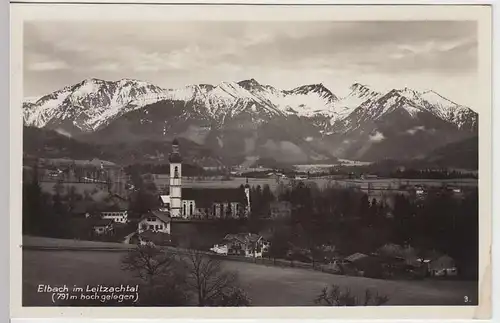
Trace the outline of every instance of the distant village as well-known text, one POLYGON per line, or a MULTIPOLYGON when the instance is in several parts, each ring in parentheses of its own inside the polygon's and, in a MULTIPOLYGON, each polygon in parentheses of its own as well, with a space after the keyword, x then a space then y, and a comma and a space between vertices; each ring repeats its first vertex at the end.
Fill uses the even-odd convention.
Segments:
MULTIPOLYGON (((272 251, 276 224, 291 218, 298 206, 289 199, 271 198, 280 190, 292 190, 307 182, 311 176, 303 173, 291 176, 278 171, 268 171, 267 176, 272 184, 256 188, 247 177, 241 177, 234 186, 222 185, 215 187, 201 185, 196 188, 196 179, 188 179, 183 174, 183 161, 177 140, 174 140, 169 158, 169 174, 139 174, 140 178, 134 181, 131 174, 126 174, 122 167, 113 163, 96 159, 87 161, 64 159, 37 159, 35 163, 24 162, 24 183, 36 182, 44 194, 64 196, 71 219, 71 238, 77 239, 121 242, 127 244, 193 247, 192 242, 185 242, 190 234, 185 228, 191 226, 211 227, 216 223, 219 228, 211 231, 218 231, 209 239, 211 244, 200 247, 205 251, 222 256, 236 256, 248 258, 276 258, 272 251), (273 225, 252 230, 244 224, 257 213, 259 220, 273 225), (267 207, 262 207, 264 199, 267 207), (238 231, 242 227, 247 231, 238 231), (224 225, 231 222, 235 225, 224 225)), ((415 277, 438 276, 456 276, 458 272, 454 259, 448 254, 431 249, 419 253, 409 244, 388 243, 370 252, 364 250, 341 256, 337 246, 326 244, 317 245, 314 249, 289 244, 281 256, 289 265, 308 264, 332 273, 372 276, 388 278, 399 275, 415 277)), ((467 188, 456 185, 435 185, 413 184, 401 180, 397 187, 381 188, 370 182, 360 189, 368 194, 368 206, 379 205, 384 217, 393 217, 394 190, 415 200, 423 199, 429 194, 443 193, 451 195, 455 199, 463 199, 467 188)), ((363 174, 357 178, 363 180, 377 179, 377 175, 363 174)), ((205 229, 197 229, 198 235, 203 235, 205 229)), ((361 188, 351 183, 348 188, 361 188)), ((330 176, 329 180, 341 177, 330 176)))

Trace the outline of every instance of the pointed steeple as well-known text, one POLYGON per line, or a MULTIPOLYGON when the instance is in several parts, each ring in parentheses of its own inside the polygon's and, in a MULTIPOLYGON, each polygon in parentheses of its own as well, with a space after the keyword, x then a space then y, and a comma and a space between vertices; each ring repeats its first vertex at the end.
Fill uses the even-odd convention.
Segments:
POLYGON ((171 163, 180 163, 182 162, 182 158, 179 149, 179 143, 176 137, 172 142, 172 152, 169 157, 170 164, 171 163))

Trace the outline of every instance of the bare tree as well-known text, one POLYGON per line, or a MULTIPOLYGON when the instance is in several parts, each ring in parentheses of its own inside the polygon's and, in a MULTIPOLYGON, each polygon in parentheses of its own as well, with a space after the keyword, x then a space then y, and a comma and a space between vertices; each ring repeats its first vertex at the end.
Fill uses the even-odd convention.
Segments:
POLYGON ((122 269, 133 272, 135 276, 144 281, 146 285, 141 293, 141 298, 138 303, 145 306, 186 306, 189 302, 190 297, 186 290, 186 276, 184 272, 185 267, 182 261, 176 254, 163 251, 154 246, 140 246, 128 252, 128 254, 122 258, 122 269))
POLYGON ((236 286, 238 281, 236 273, 223 270, 221 261, 208 256, 202 253, 193 250, 188 253, 186 257, 187 271, 187 284, 197 295, 199 306, 215 306, 219 305, 234 306, 248 305, 249 301, 245 296, 236 286), (224 304, 220 304, 220 300, 224 300, 224 304), (230 298, 232 302, 226 302, 230 298), (240 299, 242 301, 233 302, 240 299))
POLYGON ((383 305, 388 302, 389 298, 386 296, 380 296, 377 291, 374 296, 370 289, 365 289, 365 297, 363 301, 357 297, 351 294, 350 289, 346 288, 344 292, 340 290, 340 287, 336 285, 332 285, 330 288, 326 287, 321 292, 314 301, 317 305, 318 304, 329 306, 367 306, 371 305, 378 306, 383 305))
POLYGON ((161 280, 164 280, 178 271, 180 262, 176 255, 171 253, 170 254, 163 251, 154 246, 147 245, 145 246, 140 246, 128 252, 122 259, 122 269, 124 270, 133 272, 135 276, 143 280, 150 286, 152 286, 161 280))

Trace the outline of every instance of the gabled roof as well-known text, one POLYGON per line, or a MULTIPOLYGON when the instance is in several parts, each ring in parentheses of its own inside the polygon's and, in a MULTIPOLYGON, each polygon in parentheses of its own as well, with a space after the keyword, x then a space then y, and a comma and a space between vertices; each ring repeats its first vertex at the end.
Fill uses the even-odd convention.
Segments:
POLYGON ((98 219, 93 222, 93 227, 101 227, 110 226, 112 225, 114 221, 112 220, 100 219, 98 219))
POLYGON ((366 254, 359 253, 355 253, 345 258, 345 260, 349 261, 350 262, 354 262, 361 259, 368 257, 366 254))
POLYGON ((160 195, 160 200, 161 198, 162 203, 170 203, 170 196, 168 195, 160 195))
POLYGON ((169 223, 171 221, 170 214, 169 212, 164 212, 158 211, 154 210, 156 211, 151 211, 143 215, 140 220, 141 221, 146 218, 151 217, 155 217, 159 219, 161 221, 165 223, 169 223))
POLYGON ((182 192, 182 196, 183 200, 194 200, 197 207, 211 207, 212 203, 230 203, 228 202, 246 203, 246 196, 244 190, 240 188, 183 188, 182 192))
POLYGON ((256 234, 250 233, 240 233, 236 234, 227 234, 224 238, 224 240, 237 240, 242 243, 246 244, 253 243, 257 243, 261 238, 262 240, 262 236, 256 234))

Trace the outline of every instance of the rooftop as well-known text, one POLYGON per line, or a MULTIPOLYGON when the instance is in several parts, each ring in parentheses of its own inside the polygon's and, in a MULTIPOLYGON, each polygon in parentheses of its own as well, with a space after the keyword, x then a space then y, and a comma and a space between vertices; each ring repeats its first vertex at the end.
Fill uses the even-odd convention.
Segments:
POLYGON ((171 222, 170 214, 169 212, 165 212, 159 211, 154 210, 147 213, 142 216, 141 219, 142 220, 149 217, 155 217, 162 221, 162 222, 167 223, 171 222))
POLYGON ((244 191, 240 188, 183 188, 182 192, 182 196, 183 200, 195 200, 197 207, 211 207, 212 203, 230 203, 228 202, 246 203, 246 196, 244 191))
POLYGON ((227 234, 224 238, 224 240, 233 240, 235 239, 243 243, 255 243, 262 239, 262 236, 252 233, 239 233, 237 234, 227 234))

